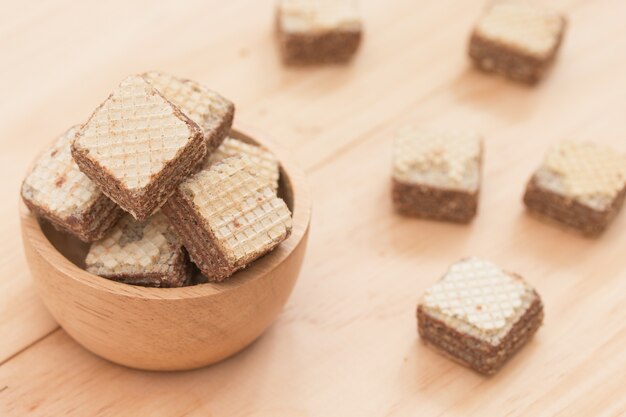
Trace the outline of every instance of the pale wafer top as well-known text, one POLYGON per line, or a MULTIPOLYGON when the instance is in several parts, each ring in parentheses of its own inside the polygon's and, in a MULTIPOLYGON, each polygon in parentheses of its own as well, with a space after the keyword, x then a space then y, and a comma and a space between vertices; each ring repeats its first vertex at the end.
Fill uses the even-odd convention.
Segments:
POLYGON ((174 233, 168 219, 158 210, 154 215, 144 222, 138 222, 130 215, 125 215, 108 234, 106 237, 92 244, 86 259, 86 268, 89 272, 100 275, 109 276, 128 274, 134 275, 149 274, 166 274, 174 272, 174 264, 181 253, 182 244, 174 233))
POLYGON ((344 30, 355 31, 360 30, 361 24, 355 0, 279 0, 278 5, 278 12, 280 17, 280 21, 283 30, 290 32, 312 32, 336 30, 344 30))
POLYGON ((492 344, 496 346, 528 309, 536 297, 533 289, 520 278, 507 273, 491 262, 472 257, 460 261, 452 265, 444 277, 434 285, 427 289, 420 304, 423 311, 463 334, 468 334, 492 344))
POLYGON ((426 185, 439 188, 473 191, 478 190, 480 181, 480 168, 482 148, 480 136, 476 133, 417 129, 406 127, 398 132, 394 145, 393 178, 404 183, 426 185))
POLYGON ((233 157, 213 165, 185 181, 180 187, 181 192, 189 197, 199 215, 206 221, 225 257, 235 266, 243 266, 270 250, 288 236, 292 227, 292 221, 290 212, 284 201, 278 197, 273 189, 253 174, 256 165, 247 157, 233 157))
POLYGON ((228 114, 233 111, 234 107, 232 103, 217 93, 194 81, 180 78, 167 74, 154 71, 143 74, 143 77, 147 80, 162 94, 203 129, 205 135, 211 134, 213 129, 217 128, 228 114))
POLYGON ((541 167, 535 175, 539 185, 556 193, 574 198, 581 203, 598 210, 604 210, 608 208, 620 192, 626 188, 626 156, 619 153, 610 148, 589 142, 564 141, 549 150, 541 167))
POLYGON ((538 57, 544 57, 551 54, 557 44, 565 25, 565 19, 560 15, 552 11, 521 2, 511 1, 501 1, 494 4, 486 11, 477 24, 475 33, 480 36, 538 57))
POLYGON ((130 76, 124 80, 101 106, 93 114, 88 122, 83 126, 74 143, 74 147, 84 153, 88 153, 87 157, 101 166, 122 183, 127 189, 139 189, 144 187, 164 168, 165 164, 173 160, 197 136, 201 133, 197 125, 190 120, 155 90, 153 86, 139 76, 130 76))
POLYGON ((231 138, 226 138, 216 151, 211 154, 205 164, 205 169, 211 165, 222 161, 227 158, 237 156, 245 156, 249 158, 254 167, 254 173, 275 191, 278 189, 279 171, 279 162, 272 152, 261 146, 253 145, 237 139, 231 138))
POLYGON ((25 179, 22 186, 22 196, 35 205, 64 220, 72 216, 78 217, 90 208, 102 194, 98 187, 84 174, 80 170, 72 158, 70 147, 77 131, 80 126, 74 126, 59 137, 53 146, 40 155, 31 171, 25 179))

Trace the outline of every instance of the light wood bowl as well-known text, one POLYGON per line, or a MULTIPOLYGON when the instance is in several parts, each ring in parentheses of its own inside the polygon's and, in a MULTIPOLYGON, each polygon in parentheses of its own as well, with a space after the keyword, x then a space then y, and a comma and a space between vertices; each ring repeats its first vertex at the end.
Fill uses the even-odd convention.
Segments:
POLYGON ((261 335, 275 319, 288 299, 299 273, 306 247, 310 217, 310 196, 302 172, 291 163, 286 153, 257 133, 238 127, 231 132, 231 136, 266 146, 281 160, 281 178, 279 193, 293 213, 293 230, 291 236, 273 251, 237 273, 223 283, 215 284, 210 283, 180 288, 147 288, 115 282, 89 273, 82 269, 88 245, 37 220, 22 203, 20 212, 23 244, 35 285, 47 308, 67 333, 88 350, 113 362, 135 368, 151 370, 181 370, 197 368, 217 362, 240 351, 261 335))

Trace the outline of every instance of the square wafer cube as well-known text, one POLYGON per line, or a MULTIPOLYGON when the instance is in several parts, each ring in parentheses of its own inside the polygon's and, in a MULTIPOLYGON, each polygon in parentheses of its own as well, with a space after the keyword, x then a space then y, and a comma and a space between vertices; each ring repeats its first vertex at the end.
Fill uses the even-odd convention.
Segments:
POLYGON ((143 222, 136 221, 131 215, 125 215, 105 238, 92 244, 86 258, 86 271, 113 280, 135 285, 158 287, 179 287, 187 284, 191 277, 192 267, 185 250, 167 218, 159 211, 147 220, 143 222))
POLYGON ((460 261, 452 265, 446 274, 435 284, 427 289, 417 308, 418 330, 421 338, 429 345, 446 356, 481 373, 493 374, 526 343, 537 330, 543 321, 543 305, 538 293, 519 276, 505 271, 491 262, 472 257, 460 261))
POLYGON ((283 61, 287 64, 302 65, 324 63, 340 63, 348 61, 355 53, 360 43, 362 35, 362 25, 354 0, 279 0, 276 15, 277 30, 283 61))
POLYGON ((140 76, 130 76, 123 81, 106 100, 98 107, 84 126, 80 129, 72 146, 72 154, 80 169, 101 188, 104 193, 139 220, 145 220, 159 208, 174 191, 176 187, 194 171, 206 155, 206 145, 201 129, 175 106, 165 99, 153 86, 140 76))
POLYGON ((626 155, 621 154, 610 148, 588 142, 563 141, 548 151, 542 164, 532 176, 527 185, 524 197, 524 201, 528 209, 532 212, 572 228, 588 236, 596 236, 603 232, 620 211, 626 196, 626 155))
POLYGON ((560 46, 566 26, 566 19, 560 14, 532 5, 517 1, 504 0, 492 4, 478 21, 472 34, 469 45, 469 55, 477 67, 485 71, 499 73, 513 79, 528 83, 534 83, 540 80, 554 59, 560 46))
POLYGON ((49 221, 57 228, 72 234, 84 241, 91 241, 99 239, 113 226, 123 213, 123 210, 101 192, 97 185, 81 172, 72 158, 70 147, 79 126, 74 126, 61 135, 52 146, 40 155, 22 183, 21 194, 23 200, 30 210, 39 216, 49 221))
POLYGON ((285 202, 279 198, 271 187, 254 174, 254 164, 246 157, 235 157, 226 159, 203 170, 181 184, 176 192, 163 207, 163 212, 167 215, 179 234, 193 261, 209 281, 222 281, 275 247, 289 236, 292 226, 291 214, 285 202))
POLYGON ((392 196, 395 207, 401 214, 431 219, 458 222, 469 222, 475 215, 477 210, 481 178, 482 152, 482 141, 478 134, 467 132, 445 131, 405 128, 398 132, 394 145, 392 184, 392 196))
POLYGON ((233 103, 217 93, 194 81, 176 77, 168 74, 152 71, 142 75, 147 80, 163 95, 199 126, 203 131, 208 153, 213 152, 222 142, 230 130, 234 116, 235 108, 233 103))
POLYGON ((278 190, 280 171, 279 162, 272 152, 261 146, 248 143, 241 140, 228 137, 225 139, 221 146, 213 153, 209 157, 206 162, 204 167, 207 168, 211 165, 222 161, 227 158, 238 156, 245 156, 249 158, 254 167, 255 174, 275 191, 278 190))

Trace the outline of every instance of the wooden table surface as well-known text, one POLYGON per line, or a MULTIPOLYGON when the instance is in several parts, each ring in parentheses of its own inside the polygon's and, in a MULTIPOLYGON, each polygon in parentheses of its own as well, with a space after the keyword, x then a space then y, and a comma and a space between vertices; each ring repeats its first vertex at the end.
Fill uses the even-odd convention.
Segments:
POLYGON ((70 1, 8 2, 0 3, 0 198, 0 416, 117 416, 126 415, 177 416, 453 416, 626 415, 626 214, 622 214, 604 236, 592 241, 535 220, 525 213, 520 199, 527 179, 549 145, 563 138, 591 139, 626 151, 626 3, 622 0, 553 0, 550 5, 567 13, 571 24, 558 60, 545 82, 533 89, 474 71, 464 54, 468 33, 483 4, 475 0, 435 1, 393 0, 362 1, 366 33, 358 58, 349 66, 293 69, 281 67, 272 31, 272 1, 70 1), (192 372, 170 373, 139 372, 108 363, 81 348, 52 319, 35 293, 20 243, 17 204, 21 178, 38 149, 70 125, 83 121, 126 74, 155 68, 200 80, 236 102, 236 119, 263 131, 288 148, 307 172, 314 197, 314 214, 308 251, 301 277, 286 308, 273 327, 248 349, 221 364, 192 372), (450 263, 468 254, 485 257, 521 274, 538 289, 545 302, 546 320, 536 337, 496 377, 484 378, 423 347, 416 334, 415 306, 422 291, 440 277, 450 263), (478 128, 486 136, 486 160, 479 215, 471 225, 463 226, 401 218, 392 211, 389 192, 391 140, 395 129, 404 124, 478 128))

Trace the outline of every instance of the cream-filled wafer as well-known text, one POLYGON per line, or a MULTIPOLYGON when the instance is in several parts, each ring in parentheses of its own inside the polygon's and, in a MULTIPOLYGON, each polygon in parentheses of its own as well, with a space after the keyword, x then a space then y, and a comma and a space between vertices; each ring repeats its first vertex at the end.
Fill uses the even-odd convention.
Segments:
POLYGON ((446 356, 481 373, 493 374, 525 344, 541 325, 543 318, 543 305, 538 293, 519 276, 505 271, 495 264, 475 257, 471 257, 454 263, 440 280, 425 291, 418 306, 417 313, 419 334, 425 342, 446 356))
POLYGON ((541 165, 532 176, 527 185, 523 200, 530 211, 579 231, 585 235, 596 236, 604 231, 621 210, 626 196, 626 156, 608 147, 589 142, 563 141, 550 149, 541 165))
POLYGON ((155 88, 201 128, 205 138, 208 153, 210 153, 220 145, 230 130, 234 117, 235 107, 233 103, 214 91, 194 81, 159 72, 153 71, 142 74, 144 78, 150 82, 155 88))
POLYGON ((72 146, 72 154, 80 169, 101 188, 104 193, 139 220, 145 220, 165 202, 180 183, 196 170, 198 165, 206 156, 207 148, 201 128, 165 98, 148 82, 142 76, 130 76, 123 81, 95 111, 85 125, 80 129, 72 146))
POLYGON ((261 146, 248 143, 241 140, 228 137, 225 139, 221 146, 214 152, 209 157, 205 164, 205 168, 211 165, 222 161, 227 158, 239 156, 245 156, 249 158, 254 167, 254 172, 259 178, 267 183, 273 190, 277 191, 280 174, 280 167, 277 159, 272 152, 261 146))
POLYGON ((92 241, 101 238, 115 223, 123 213, 122 209, 101 192, 97 185, 81 172, 71 155, 71 145, 79 126, 74 126, 59 137, 52 146, 43 152, 35 162, 31 170, 22 183, 21 192, 22 198, 29 209, 39 216, 49 221, 56 227, 72 234, 84 241, 92 241))
POLYGON ((392 196, 395 207, 402 214, 430 219, 460 222, 468 222, 476 215, 481 181, 482 151, 482 141, 480 136, 474 132, 462 131, 406 128, 399 130, 394 143, 392 183, 392 196))
POLYGON ((233 157, 209 166, 182 183, 172 197, 163 207, 163 212, 167 215, 180 236, 192 259, 209 281, 222 281, 237 271, 271 250, 288 237, 292 226, 291 214, 286 204, 269 185, 255 174, 255 165, 248 157, 233 157))
POLYGON ((283 59, 286 64, 300 65, 326 63, 339 63, 348 61, 358 49, 362 36, 362 23, 354 0, 279 0, 276 13, 276 26, 283 59))
POLYGON ((113 280, 135 285, 159 287, 179 287, 187 284, 191 278, 192 266, 189 261, 188 256, 180 240, 174 231, 168 219, 159 211, 145 221, 139 222, 129 215, 125 215, 109 233, 106 237, 92 244, 86 259, 86 268, 88 272, 113 280))
POLYGON ((515 80, 530 83, 534 83, 540 80, 550 65, 554 60, 560 46, 566 27, 566 19, 558 13, 520 1, 505 0, 495 2, 489 6, 476 25, 470 39, 469 46, 469 53, 470 57, 477 67, 485 71, 498 73, 515 80))

